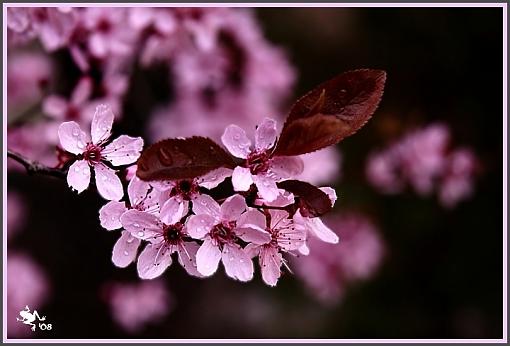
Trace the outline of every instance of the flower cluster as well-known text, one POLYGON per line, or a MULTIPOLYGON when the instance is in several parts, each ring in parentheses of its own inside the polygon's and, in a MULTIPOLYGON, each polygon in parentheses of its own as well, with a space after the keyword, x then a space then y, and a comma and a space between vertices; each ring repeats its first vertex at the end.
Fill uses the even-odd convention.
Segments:
POLYGON ((368 160, 366 171, 369 182, 380 191, 387 194, 394 194, 402 192, 407 183, 421 196, 426 196, 437 190, 440 203, 446 207, 453 207, 459 202, 471 196, 477 169, 477 160, 473 152, 466 148, 449 149, 450 141, 450 133, 447 126, 438 123, 410 133, 386 149, 371 154, 368 160))
MULTIPOLYGON (((128 196, 126 201, 111 200, 99 212, 101 225, 108 230, 122 229, 121 234, 113 249, 112 260, 116 266, 125 267, 136 260, 138 273, 141 279, 153 279, 161 275, 172 263, 172 254, 176 254, 179 264, 191 275, 204 278, 215 273, 221 261, 228 276, 243 282, 251 280, 254 274, 253 258, 258 257, 264 283, 275 286, 281 274, 281 267, 287 264, 283 254, 308 254, 307 241, 312 235, 332 244, 338 242, 338 237, 322 223, 318 217, 303 216, 299 210, 292 210, 296 196, 276 186, 278 182, 290 179, 302 172, 303 164, 299 157, 281 157, 272 155, 277 138, 276 121, 267 118, 256 129, 254 146, 242 129, 234 125, 228 126, 222 137, 223 143, 232 155, 240 159, 239 164, 232 169, 221 167, 201 176, 191 179, 144 181, 135 176, 130 180, 127 188, 128 196), (231 180, 232 190, 228 197, 216 199, 211 196, 224 180, 231 180), (138 250, 142 243, 145 247, 138 256, 138 250)), ((333 189, 323 188, 324 194, 330 197, 328 203, 334 204, 336 197, 333 189)), ((96 166, 97 159, 87 164, 96 166)), ((108 149, 106 153, 104 157, 108 160, 108 149)))

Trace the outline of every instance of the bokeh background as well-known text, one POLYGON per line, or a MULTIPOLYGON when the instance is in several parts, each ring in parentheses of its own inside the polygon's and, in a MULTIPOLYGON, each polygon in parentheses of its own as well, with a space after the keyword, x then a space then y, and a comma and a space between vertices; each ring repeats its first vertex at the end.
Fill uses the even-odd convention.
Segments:
MULTIPOLYGON (((319 83, 345 71, 365 67, 387 70, 388 76, 384 97, 373 119, 355 135, 341 142, 334 151, 307 163, 316 169, 310 177, 335 187, 339 197, 334 213, 326 223, 340 235, 341 243, 320 248, 325 258, 296 258, 291 261, 295 274, 285 274, 275 288, 266 287, 258 276, 246 285, 227 278, 221 270, 211 278, 202 280, 188 276, 175 264, 158 281, 142 284, 133 265, 121 270, 111 263, 111 249, 119 234, 101 229, 97 211, 105 203, 92 187, 77 197, 61 179, 29 175, 11 163, 8 174, 9 337, 66 338, 502 338, 502 20, 502 8, 408 8, 256 8, 248 16, 226 15, 201 26, 204 15, 182 14, 199 23, 187 29, 208 44, 207 33, 224 24, 229 28, 220 40, 228 49, 226 68, 208 52, 192 58, 188 51, 154 59, 165 47, 159 42, 146 63, 131 60, 128 72, 123 63, 111 69, 127 76, 127 88, 116 96, 119 119, 115 132, 143 136, 148 143, 165 136, 209 131, 212 137, 219 135, 214 126, 232 122, 251 127, 267 115, 282 119, 294 99, 319 83), (448 208, 440 202, 437 193, 422 195, 409 186, 394 194, 385 194, 367 179, 366 169, 371 154, 392 145, 413 132, 439 122, 450 134, 449 148, 468 148, 478 159, 470 184, 472 193, 448 208), (25 304, 31 304, 53 324, 53 331, 33 333, 11 321, 25 304), (222 82, 203 86, 200 69, 224 72, 227 81, 213 77, 222 82), (232 90, 237 88, 247 95, 242 103, 232 90), (312 277, 316 271, 328 266, 323 278, 312 277), (327 167, 331 174, 318 178, 322 167, 327 167), (235 41, 245 39, 246 45, 235 41)), ((35 127, 47 120, 42 102, 50 94, 69 96, 80 75, 89 74, 96 83, 105 83, 96 67, 82 73, 66 44, 50 48, 36 38, 17 38, 23 28, 10 25, 8 88, 27 88, 39 68, 29 76, 17 77, 24 65, 17 54, 40 54, 48 58, 55 72, 42 77, 45 92, 35 92, 30 101, 17 102, 9 93, 9 146, 34 159, 55 159, 56 132, 35 127), (40 147, 45 145, 52 150, 41 153, 40 147)), ((116 52, 95 52, 89 46, 92 64, 116 52)))

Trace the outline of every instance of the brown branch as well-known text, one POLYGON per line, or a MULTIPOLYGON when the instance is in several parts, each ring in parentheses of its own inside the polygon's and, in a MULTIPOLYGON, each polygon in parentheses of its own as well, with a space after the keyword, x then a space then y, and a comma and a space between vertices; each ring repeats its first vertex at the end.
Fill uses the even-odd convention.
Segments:
POLYGON ((7 153, 8 158, 10 158, 24 166, 24 167, 29 175, 38 174, 42 175, 46 175, 65 179, 67 174, 67 167, 61 168, 52 168, 44 165, 36 161, 31 160, 18 153, 8 150, 7 153))

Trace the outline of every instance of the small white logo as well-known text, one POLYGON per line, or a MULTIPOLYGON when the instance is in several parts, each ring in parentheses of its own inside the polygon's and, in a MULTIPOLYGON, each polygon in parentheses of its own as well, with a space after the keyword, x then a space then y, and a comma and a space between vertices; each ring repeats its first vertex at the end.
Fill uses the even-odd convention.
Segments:
POLYGON ((23 318, 16 317, 17 321, 24 323, 22 324, 30 325, 32 331, 35 331, 37 326, 38 326, 40 330, 50 330, 52 329, 52 325, 47 323, 37 323, 39 324, 33 323, 37 320, 36 319, 41 322, 45 321, 46 317, 44 316, 40 317, 36 309, 32 312, 31 313, 28 304, 24 309, 19 312, 19 315, 23 318))

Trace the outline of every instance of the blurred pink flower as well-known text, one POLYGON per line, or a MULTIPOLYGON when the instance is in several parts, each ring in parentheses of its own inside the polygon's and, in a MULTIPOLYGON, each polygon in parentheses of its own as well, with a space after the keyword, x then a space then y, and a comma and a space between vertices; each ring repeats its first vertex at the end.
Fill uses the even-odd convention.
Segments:
POLYGON ((43 103, 43 111, 57 120, 72 120, 81 123, 82 117, 90 114, 91 113, 87 103, 92 93, 93 83, 90 77, 84 75, 78 82, 70 96, 69 100, 59 95, 50 95, 46 97, 43 103))
POLYGON ((58 133, 62 147, 67 151, 78 156, 78 160, 73 163, 69 168, 67 179, 69 185, 80 193, 86 189, 90 182, 90 167, 94 167, 97 190, 104 199, 119 201, 123 196, 123 189, 119 178, 114 170, 105 165, 105 161, 114 166, 127 165, 136 162, 143 147, 143 139, 122 135, 110 143, 106 144, 110 137, 114 118, 114 114, 108 106, 100 105, 96 109, 91 127, 91 141, 86 133, 84 133, 76 122, 65 122, 60 125, 58 133))
POLYGON ((279 193, 276 182, 293 177, 299 174, 303 171, 303 161, 298 157, 271 157, 271 153, 277 138, 276 122, 270 118, 265 118, 255 131, 255 144, 254 148, 251 147, 252 143, 243 129, 236 125, 229 125, 226 129, 221 139, 223 143, 232 155, 245 160, 244 164, 235 168, 232 174, 232 183, 235 191, 247 191, 253 183, 256 185, 258 192, 262 198, 269 202, 273 201, 278 197, 279 193))
POLYGON ((25 111, 36 103, 43 97, 44 89, 50 80, 53 70, 48 56, 37 52, 16 52, 9 55, 7 61, 7 89, 8 111, 9 122, 15 120, 19 113, 25 111))
POLYGON ((27 214, 26 207, 26 202, 21 194, 17 192, 8 190, 7 195, 7 239, 12 238, 18 231, 22 229, 25 223, 27 214))
POLYGON ((296 179, 308 182, 315 185, 327 184, 337 182, 341 179, 342 161, 342 156, 339 150, 334 147, 327 147, 327 148, 300 156, 304 163, 304 169, 302 173, 296 176, 296 179))
POLYGON ((311 250, 308 256, 295 259, 294 264, 296 273, 304 282, 309 292, 320 301, 326 304, 336 303, 341 299, 348 284, 355 281, 370 278, 379 267, 384 254, 384 245, 376 227, 363 215, 355 213, 347 213, 343 215, 333 216, 324 221, 339 235, 340 244, 333 246, 313 238, 308 240, 311 250))
POLYGON ((207 195, 202 195, 193 200, 193 211, 195 215, 190 217, 187 225, 189 234, 196 239, 204 239, 197 253, 197 269, 203 276, 209 276, 215 273, 221 260, 229 277, 241 281, 248 281, 252 279, 254 270, 252 260, 239 245, 235 242, 237 237, 247 242, 262 244, 270 240, 270 235, 264 231, 257 219, 264 221, 263 215, 254 210, 246 212, 247 206, 243 196, 237 195, 227 198, 220 207, 216 201, 207 195))
POLYGON ((175 305, 174 299, 171 293, 165 286, 164 282, 160 280, 154 280, 130 284, 125 283, 113 282, 104 285, 102 293, 103 299, 109 305, 113 319, 117 325, 127 332, 134 334, 142 331, 147 325, 160 323, 173 309, 175 305))
POLYGON ((33 334, 30 327, 15 320, 19 317, 19 313, 27 305, 33 310, 41 310, 49 297, 50 291, 50 287, 48 279, 40 267, 31 258, 26 255, 9 251, 7 258, 7 278, 6 282, 7 304, 7 330, 9 338, 15 337, 32 336, 33 334))
POLYGON ((439 190, 439 198, 442 205, 450 207, 469 196, 473 188, 475 169, 475 161, 474 154, 466 149, 458 152, 449 150, 450 140, 450 131, 445 124, 436 123, 419 130, 412 131, 400 140, 384 150, 373 153, 369 156, 366 168, 367 180, 382 193, 393 194, 402 192, 407 183, 421 196, 427 196, 439 190))
POLYGON ((475 174, 477 170, 478 161, 473 153, 470 149, 462 148, 454 151, 449 155, 448 160, 449 162, 442 180, 439 193, 439 198, 442 205, 448 208, 454 207, 459 202, 471 196, 473 192, 474 187, 475 174))

